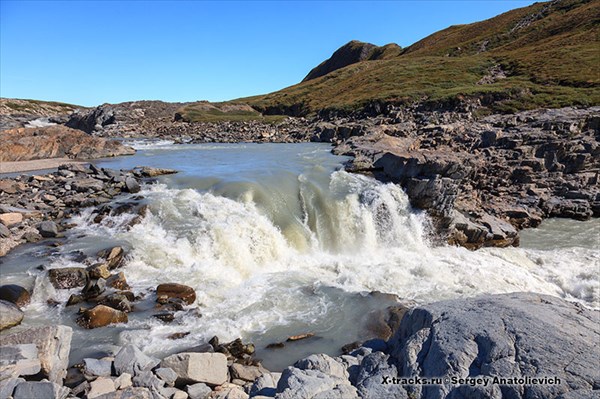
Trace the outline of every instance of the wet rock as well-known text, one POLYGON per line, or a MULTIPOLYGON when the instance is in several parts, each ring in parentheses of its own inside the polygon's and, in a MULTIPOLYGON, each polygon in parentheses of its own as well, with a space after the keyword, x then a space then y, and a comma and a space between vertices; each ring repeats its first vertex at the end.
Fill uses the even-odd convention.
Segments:
POLYGON ((23 215, 20 213, 2 213, 4 214, 0 214, 0 223, 6 227, 10 227, 18 224, 22 222, 23 220, 23 215))
POLYGON ((96 280, 89 279, 82 291, 83 296, 87 299, 96 298, 100 295, 106 291, 106 280, 100 278, 96 280))
POLYGON ((4 300, 0 300, 0 331, 20 324, 24 317, 24 313, 14 304, 10 302, 4 300))
MULTIPOLYGON (((189 332, 176 332, 178 333, 174 333, 167 336, 168 339, 175 340, 181 339, 189 335, 191 333, 189 332)), ((212 345, 211 348, 212 350, 212 345)), ((192 351, 194 350, 189 350, 192 351)))
POLYGON ((93 279, 100 279, 98 278, 108 279, 111 275, 110 270, 108 264, 104 263, 97 263, 93 265, 88 267, 87 269, 89 277, 93 279))
POLYGON ((13 399, 30 399, 34 398, 55 399, 66 399, 69 393, 69 389, 53 382, 48 382, 42 381, 40 382, 22 382, 16 386, 13 395, 13 399))
POLYGON ((212 393, 212 389, 203 383, 198 383, 186 386, 186 391, 190 399, 206 399, 212 393))
POLYGON ((160 363, 160 360, 148 356, 143 353, 136 347, 132 345, 126 345, 116 354, 114 362, 114 367, 117 374, 120 375, 124 373, 127 373, 133 376, 140 371, 150 370, 160 363))
POLYGON ((291 342, 305 339, 310 338, 315 336, 315 334, 313 333, 304 333, 302 334, 296 335, 288 337, 287 340, 287 341, 291 342))
POLYGON ((108 360, 88 358, 84 358, 84 370, 85 374, 89 376, 102 377, 110 377, 112 369, 112 361, 108 360))
POLYGON ((47 238, 57 237, 58 235, 58 227, 56 223, 52 221, 45 221, 41 223, 40 223, 37 228, 39 233, 42 237, 47 238))
POLYGON ((72 330, 70 327, 59 325, 55 326, 33 327, 9 335, 0 336, 0 346, 10 345, 31 344, 35 344, 37 348, 40 362, 42 375, 52 382, 60 383, 61 384, 67 373, 67 369, 71 344, 72 330))
POLYGON ((165 284, 161 284, 158 286, 156 291, 157 295, 157 302, 162 303, 167 303, 168 300, 172 298, 178 298, 184 301, 185 303, 190 304, 194 303, 196 299, 196 294, 194 289, 188 286, 182 284, 172 283, 167 283, 165 284))
POLYGON ((92 329, 106 326, 110 324, 127 323, 128 319, 127 313, 112 308, 104 305, 98 305, 93 308, 84 311, 81 317, 77 319, 77 323, 81 326, 88 329, 92 329))
POLYGON ((127 282, 126 279, 124 272, 120 272, 110 276, 106 281, 106 285, 109 287, 114 288, 120 290, 128 290, 130 287, 127 282))
POLYGON ((97 255, 98 257, 104 259, 106 263, 111 270, 121 266, 124 260, 125 252, 123 248, 119 246, 114 247, 110 248, 100 251, 97 255))
POLYGON ((165 358, 161 363, 161 367, 172 368, 177 374, 178 378, 177 383, 180 384, 201 382, 210 385, 220 385, 226 382, 228 378, 228 373, 227 360, 226 356, 220 353, 179 353, 165 358))
POLYGON ((133 307, 127 294, 122 293, 112 293, 103 298, 100 302, 100 304, 105 305, 110 307, 127 313, 131 312, 133 307))
POLYGON ((139 184, 135 178, 129 177, 125 179, 125 184, 128 192, 132 193, 136 193, 140 191, 142 189, 141 188, 139 184))
POLYGON ((0 349, 0 381, 9 378, 16 378, 22 376, 30 376, 39 373, 41 369, 41 364, 39 360, 37 347, 33 344, 23 344, 19 345, 3 345, 0 349))
POLYGON ((169 312, 160 312, 162 313, 153 314, 153 318, 154 317, 166 323, 172 322, 174 320, 175 316, 173 313, 169 312))
POLYGON ((67 301, 66 306, 70 306, 78 304, 84 301, 86 299, 82 296, 84 295, 76 294, 71 294, 68 300, 67 301))
POLYGON ((108 378, 100 377, 90 383, 90 390, 87 395, 87 398, 90 399, 98 398, 105 394, 109 394, 116 391, 114 383, 112 379, 108 378))
POLYGON ((50 269, 48 272, 48 276, 53 286, 57 289, 68 289, 85 286, 88 280, 88 274, 85 268, 72 267, 64 268, 50 269))
POLYGON ((171 169, 167 169, 148 167, 143 167, 135 171, 138 172, 140 176, 145 177, 156 177, 162 175, 179 173, 177 172, 179 171, 171 169))
POLYGON ((15 304, 20 308, 25 306, 29 304, 30 300, 30 293, 24 288, 18 285, 14 284, 8 284, 6 285, 0 286, 0 300, 4 300, 15 304))

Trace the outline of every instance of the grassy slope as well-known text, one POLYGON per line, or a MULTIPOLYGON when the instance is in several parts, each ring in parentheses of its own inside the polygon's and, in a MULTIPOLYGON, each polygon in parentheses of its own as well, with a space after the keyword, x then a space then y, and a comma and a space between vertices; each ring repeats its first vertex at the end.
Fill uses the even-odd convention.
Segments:
POLYGON ((400 55, 383 60, 367 61, 351 65, 314 80, 295 85, 274 93, 237 100, 251 105, 257 109, 271 113, 281 112, 293 107, 303 113, 329 108, 351 110, 374 100, 401 102, 420 100, 436 102, 451 100, 458 97, 480 97, 496 111, 512 111, 541 107, 600 104, 600 52, 599 48, 600 20, 600 0, 566 0, 557 4, 541 3, 508 12, 491 19, 473 24, 449 27, 426 38, 405 49, 400 55), (494 64, 500 64, 509 76, 492 84, 476 84, 494 64))
POLYGON ((83 107, 76 105, 59 102, 35 100, 29 99, 18 99, 0 98, 0 114, 22 113, 26 114, 30 113, 35 114, 40 113, 44 114, 45 113, 51 114, 52 113, 58 114, 63 113, 68 113, 83 107))
POLYGON ((267 122, 277 122, 285 118, 284 116, 275 115, 271 116, 263 116, 262 114, 246 104, 228 103, 217 103, 199 102, 185 106, 177 111, 182 116, 183 120, 190 122, 210 122, 233 121, 248 121, 259 120, 267 122))

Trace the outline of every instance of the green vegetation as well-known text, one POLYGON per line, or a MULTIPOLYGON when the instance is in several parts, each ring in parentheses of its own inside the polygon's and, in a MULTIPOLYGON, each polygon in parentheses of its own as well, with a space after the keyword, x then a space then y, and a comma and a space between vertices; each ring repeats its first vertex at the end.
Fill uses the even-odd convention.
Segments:
POLYGON ((462 98, 478 98, 494 112, 513 112, 526 109, 575 105, 587 106, 600 104, 600 0, 566 0, 558 3, 546 2, 511 11, 488 20, 468 25, 453 26, 432 35, 403 50, 391 47, 382 59, 363 61, 334 71, 324 76, 295 85, 273 93, 236 100, 250 105, 259 111, 269 113, 306 114, 324 109, 355 110, 375 101, 399 103, 410 103, 416 101, 435 103, 450 103, 462 98), (506 76, 496 77, 486 82, 480 81, 497 64, 506 76))
POLYGON ((84 108, 79 106, 71 104, 59 102, 35 100, 29 99, 14 99, 2 98, 0 101, 0 106, 5 107, 18 112, 28 113, 32 113, 36 114, 40 111, 52 111, 58 113, 67 113, 79 108, 84 108))
POLYGON ((233 121, 247 121, 260 120, 269 123, 276 123, 286 118, 285 116, 281 115, 263 116, 262 114, 246 104, 226 103, 218 103, 198 102, 181 108, 178 113, 184 121, 191 122, 210 122, 233 121))

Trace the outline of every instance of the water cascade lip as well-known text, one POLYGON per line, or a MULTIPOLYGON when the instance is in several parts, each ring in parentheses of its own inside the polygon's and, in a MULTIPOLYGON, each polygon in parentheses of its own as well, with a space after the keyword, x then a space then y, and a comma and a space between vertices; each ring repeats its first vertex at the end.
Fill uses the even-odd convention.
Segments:
MULTIPOLYGON (((170 144, 158 143, 127 159, 108 161, 107 166, 128 162, 139 164, 154 162, 151 166, 169 167, 174 159, 196 160, 179 174, 163 178, 159 184, 146 185, 140 194, 150 210, 138 225, 129 226, 135 215, 126 213, 105 218, 100 224, 94 223, 91 208, 75 218, 70 240, 51 261, 49 268, 79 265, 66 255, 77 249, 92 255, 100 246, 123 245, 130 251, 124 271, 134 292, 148 297, 127 325, 81 333, 76 330, 76 339, 97 351, 117 343, 132 342, 148 353, 164 354, 194 346, 216 335, 225 341, 240 337, 258 343, 259 353, 273 369, 281 368, 308 353, 323 352, 335 354, 342 345, 361 338, 361 315, 386 308, 391 303, 372 301, 367 293, 374 291, 395 294, 403 301, 422 303, 486 293, 529 291, 566 297, 599 308, 600 295, 593 262, 600 254, 595 246, 581 247, 574 243, 558 248, 487 248, 472 252, 460 247, 434 246, 428 240, 428 216, 411 208, 404 192, 397 186, 339 170, 339 158, 329 154, 327 146, 293 145, 272 147, 265 145, 185 145, 172 149, 170 144), (179 282, 194 287, 201 318, 188 309, 178 313, 170 325, 150 317, 154 287, 163 282, 179 282), (269 343, 282 341, 287 336, 310 331, 320 337, 276 353, 262 350, 269 343), (184 339, 173 341, 165 338, 174 332, 190 332, 184 339), (236 174, 232 172, 241 165, 248 168, 236 174)), ((37 323, 49 316, 72 324, 72 309, 61 306, 49 310, 45 302, 49 294, 64 303, 71 292, 52 290, 32 259, 30 273, 38 288, 29 309, 37 323)), ((530 234, 549 235, 543 226, 530 234)), ((18 270, 9 260, 8 270, 18 270)))

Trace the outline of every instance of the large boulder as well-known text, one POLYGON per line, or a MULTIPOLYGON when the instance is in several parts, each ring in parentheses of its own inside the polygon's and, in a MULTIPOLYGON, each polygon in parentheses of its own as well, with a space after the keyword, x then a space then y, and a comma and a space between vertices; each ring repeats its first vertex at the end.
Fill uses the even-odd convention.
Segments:
POLYGON ((0 300, 0 331, 20 324, 24 316, 24 314, 14 303, 3 300, 0 300))
POLYGON ((195 353, 189 352, 183 353, 175 354, 165 358, 161 363, 161 367, 171 368, 178 375, 177 384, 183 384, 204 383, 213 386, 224 384, 228 379, 227 357, 221 353, 195 353))
MULTIPOLYGON (((600 384, 600 373, 597 366, 600 358, 600 347, 589 343, 597 342, 600 334, 599 312, 554 297, 530 293, 517 293, 502 295, 486 295, 475 298, 444 301, 412 309, 405 316, 397 333, 391 341, 391 361, 397 365, 399 375, 406 376, 461 378, 488 377, 493 382, 493 378, 548 378, 561 380, 559 384, 492 384, 494 386, 501 385, 502 397, 522 398, 529 397, 552 398, 577 390, 591 394, 600 384)), ((454 384, 415 386, 411 394, 416 397, 479 397, 482 388, 465 384, 454 384)), ((493 388, 489 388, 488 396, 492 394, 493 388)))
POLYGON ((8 335, 0 336, 0 346, 4 346, 28 344, 33 344, 37 347, 39 360, 41 367, 41 374, 50 381, 61 385, 67 373, 72 334, 72 330, 69 326, 55 325, 56 326, 33 327, 8 335))

